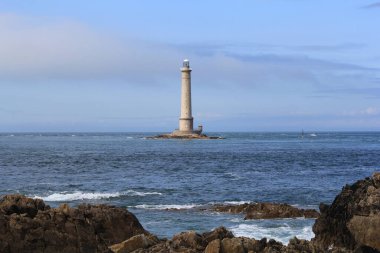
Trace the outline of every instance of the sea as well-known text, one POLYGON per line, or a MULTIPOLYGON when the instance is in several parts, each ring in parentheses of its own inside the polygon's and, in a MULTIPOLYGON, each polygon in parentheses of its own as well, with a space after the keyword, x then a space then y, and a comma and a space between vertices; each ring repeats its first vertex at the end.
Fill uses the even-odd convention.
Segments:
POLYGON ((159 133, 0 133, 0 195, 19 193, 32 198, 41 198, 52 207, 56 207, 63 203, 69 203, 72 207, 82 203, 113 205, 126 208, 137 216, 144 228, 162 238, 169 238, 182 231, 193 230, 201 233, 223 225, 236 235, 257 238, 273 238, 286 244, 293 237, 308 239, 314 237, 312 226, 315 220, 302 218, 290 219, 255 220, 244 220, 244 214, 229 214, 210 211, 206 209, 215 204, 238 204, 250 202, 266 202, 287 203, 297 207, 318 209, 320 202, 330 204, 345 185, 370 176, 376 171, 380 171, 380 132, 312 132, 303 134, 296 132, 281 132, 223 133, 206 133, 212 136, 220 136, 226 138, 218 140, 154 140, 145 138, 159 133))

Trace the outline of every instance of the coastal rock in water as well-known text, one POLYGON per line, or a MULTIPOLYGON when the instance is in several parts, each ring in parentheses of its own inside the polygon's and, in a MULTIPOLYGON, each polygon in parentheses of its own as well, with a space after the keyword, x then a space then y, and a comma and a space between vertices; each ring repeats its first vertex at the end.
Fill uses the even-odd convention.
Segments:
POLYGON ((316 245, 324 249, 328 248, 332 245, 335 247, 341 247, 349 249, 361 249, 368 252, 376 250, 380 252, 380 173, 375 173, 372 177, 361 180, 351 185, 346 185, 330 206, 322 204, 320 205, 321 215, 316 221, 312 229, 316 235, 313 241, 316 245))
POLYGON ((51 208, 44 204, 43 200, 32 199, 19 195, 9 195, 3 197, 0 201, 0 252, 4 253, 25 252, 109 252, 108 246, 125 240, 137 234, 148 234, 141 225, 135 216, 125 209, 103 205, 81 205, 76 208, 71 208, 67 205, 62 205, 58 208, 51 208))
POLYGON ((211 209, 218 212, 239 213, 246 213, 245 219, 263 219, 286 218, 293 218, 300 217, 311 218, 315 218, 319 217, 319 213, 313 209, 300 209, 287 204, 267 203, 247 203, 239 205, 216 205, 211 209))

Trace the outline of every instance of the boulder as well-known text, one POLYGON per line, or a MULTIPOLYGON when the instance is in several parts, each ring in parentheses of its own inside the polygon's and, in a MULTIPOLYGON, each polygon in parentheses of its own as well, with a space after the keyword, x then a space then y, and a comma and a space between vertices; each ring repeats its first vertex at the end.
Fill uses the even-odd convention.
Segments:
POLYGON ((221 242, 220 239, 216 239, 212 241, 211 241, 207 246, 205 250, 205 253, 219 253, 220 251, 221 246, 221 242))
POLYGON ((320 215, 316 210, 312 209, 300 209, 287 204, 267 203, 260 203, 252 205, 248 208, 246 214, 245 219, 263 219, 286 218, 294 218, 299 217, 312 218, 316 218, 320 215))
POLYGON ((202 250, 208 245, 204 243, 203 237, 199 234, 193 231, 189 231, 187 232, 183 232, 173 236, 170 243, 171 248, 176 250, 183 249, 187 249, 202 250))
POLYGON ((320 208, 321 214, 314 224, 313 229, 316 236, 313 240, 314 244, 323 249, 327 249, 332 246, 340 248, 344 248, 352 250, 356 249, 359 250, 365 248, 368 253, 370 249, 380 251, 380 173, 375 173, 372 177, 361 180, 351 185, 346 185, 335 199, 331 205, 320 204, 320 208))
POLYGON ((7 195, 3 197, 0 201, 0 211, 4 213, 6 215, 10 215, 14 213, 17 214, 24 214, 29 217, 33 218, 38 212, 38 211, 42 211, 50 209, 50 207, 44 203, 41 199, 35 199, 27 198, 22 195, 18 194, 13 194, 15 195, 7 195))
POLYGON ((109 252, 108 246, 125 240, 137 234, 148 234, 141 225, 135 216, 126 209, 103 205, 80 205, 76 208, 71 208, 67 205, 62 205, 58 208, 51 208, 45 204, 42 200, 28 198, 21 195, 9 195, 3 197, 0 201, 0 252, 4 253, 23 252, 105 252, 109 252))
POLYGON ((206 245, 210 242, 216 239, 220 239, 221 240, 225 238, 233 238, 234 236, 232 232, 228 230, 224 227, 219 227, 210 232, 206 232, 202 234, 203 240, 206 245))
POLYGON ((138 249, 143 249, 148 248, 158 243, 159 241, 157 237, 153 236, 149 236, 144 234, 139 234, 141 235, 137 235, 130 238, 129 239, 117 244, 115 244, 109 247, 114 253, 128 253, 134 251, 138 249))
POLYGON ((243 241, 242 238, 226 238, 221 241, 221 253, 245 253, 246 251, 244 247, 243 241))

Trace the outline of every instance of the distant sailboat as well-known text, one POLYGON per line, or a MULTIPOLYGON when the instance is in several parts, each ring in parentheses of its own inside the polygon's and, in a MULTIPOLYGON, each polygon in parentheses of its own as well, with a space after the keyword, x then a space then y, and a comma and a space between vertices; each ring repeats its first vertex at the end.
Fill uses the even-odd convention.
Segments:
POLYGON ((304 130, 302 129, 301 136, 302 140, 304 137, 304 130))

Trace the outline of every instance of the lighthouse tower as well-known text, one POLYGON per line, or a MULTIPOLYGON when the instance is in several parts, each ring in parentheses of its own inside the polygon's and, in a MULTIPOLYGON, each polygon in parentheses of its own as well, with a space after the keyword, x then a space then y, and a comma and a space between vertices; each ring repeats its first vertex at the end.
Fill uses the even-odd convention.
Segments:
POLYGON ((181 110, 179 122, 179 131, 182 133, 192 133, 193 131, 193 122, 191 102, 191 73, 192 69, 191 69, 189 64, 189 60, 185 59, 183 62, 183 66, 181 69, 181 110))
POLYGON ((190 67, 189 60, 185 59, 183 62, 183 65, 181 69, 181 108, 179 122, 179 129, 174 131, 172 134, 176 136, 199 135, 202 131, 202 126, 199 126, 197 130, 193 129, 192 105, 191 100, 191 73, 192 69, 190 67))

